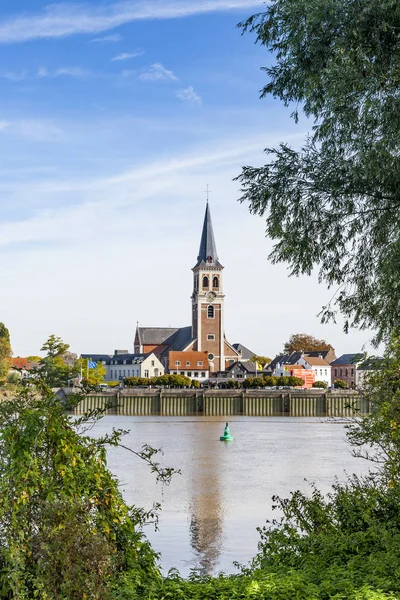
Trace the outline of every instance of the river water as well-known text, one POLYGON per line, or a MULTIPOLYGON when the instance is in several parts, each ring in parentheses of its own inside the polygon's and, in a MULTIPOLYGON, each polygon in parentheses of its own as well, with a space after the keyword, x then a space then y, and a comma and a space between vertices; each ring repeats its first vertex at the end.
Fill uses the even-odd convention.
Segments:
POLYGON ((109 448, 108 453, 108 466, 119 479, 124 497, 128 503, 149 509, 155 500, 163 503, 158 532, 151 526, 146 527, 145 532, 156 551, 161 552, 161 564, 164 572, 175 566, 185 577, 193 567, 207 573, 234 572, 233 560, 245 565, 256 554, 259 537, 256 527, 264 525, 266 520, 278 516, 272 510, 272 496, 276 494, 286 497, 293 490, 310 490, 309 482, 314 482, 324 493, 328 492, 334 479, 345 480, 345 472, 362 474, 367 472, 368 464, 351 456, 351 450, 345 439, 344 424, 308 418, 231 417, 229 423, 234 442, 219 442, 219 436, 223 434, 225 419, 216 417, 146 417, 107 415, 96 426, 92 434, 101 435, 115 428, 129 430, 122 443, 137 451, 145 443, 165 451, 160 463, 181 470, 182 474, 174 476, 170 486, 155 484, 155 476, 142 461, 122 448, 109 448))

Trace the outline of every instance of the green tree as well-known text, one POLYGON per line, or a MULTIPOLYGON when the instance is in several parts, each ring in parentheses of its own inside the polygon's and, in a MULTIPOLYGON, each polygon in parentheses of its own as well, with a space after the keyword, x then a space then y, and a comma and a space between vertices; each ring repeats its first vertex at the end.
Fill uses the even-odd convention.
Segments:
MULTIPOLYGON (((1 565, 0 594, 2 598, 36 598, 43 600, 109 599, 113 590, 123 585, 123 577, 127 575, 140 598, 138 588, 149 579, 156 580, 159 576, 155 555, 141 533, 141 527, 147 518, 144 512, 126 505, 119 490, 118 483, 106 467, 106 446, 120 444, 121 431, 97 440, 85 434, 86 416, 77 421, 65 413, 65 406, 58 402, 49 388, 39 382, 35 389, 25 388, 13 400, 6 400, 0 404, 0 561, 1 565)), ((158 470, 151 458, 154 450, 137 453, 158 470)))
POLYGON ((75 361, 72 371, 72 376, 77 376, 81 374, 84 382, 90 386, 94 386, 98 385, 103 382, 107 371, 105 365, 100 361, 96 361, 96 368, 89 368, 89 359, 84 358, 80 358, 75 361))
POLYGON ((313 388, 321 388, 325 389, 329 386, 328 385, 325 381, 315 381, 312 385, 313 388))
POLYGON ((334 387, 337 389, 347 389, 348 387, 348 383, 345 381, 340 379, 336 379, 334 382, 334 387))
POLYGON ((333 350, 332 346, 324 340, 317 339, 313 336, 308 334, 301 334, 292 334, 289 339, 284 346, 284 353, 288 354, 300 351, 305 352, 310 351, 318 351, 333 350))
POLYGON ((12 354, 9 331, 3 323, 0 323, 0 385, 5 383, 7 379, 12 363, 12 354))
POLYGON ((45 357, 41 359, 39 366, 40 373, 50 387, 66 386, 72 375, 72 368, 65 362, 64 357, 70 347, 61 338, 51 335, 40 350, 46 352, 45 357))
POLYGON ((245 166, 239 178, 242 185, 241 201, 248 202, 251 213, 266 217, 266 233, 275 243, 271 256, 273 263, 286 262, 292 275, 309 274, 317 268, 319 280, 334 288, 334 298, 322 309, 322 320, 332 319, 338 310, 344 315, 346 332, 350 326, 376 329, 375 342, 386 339, 393 330, 399 331, 400 287, 397 282, 400 265, 400 122, 399 118, 400 60, 398 33, 400 26, 400 3, 396 0, 377 1, 370 0, 272 0, 265 10, 240 24, 243 31, 255 32, 256 40, 268 50, 273 63, 263 68, 268 78, 260 96, 270 94, 292 108, 295 123, 303 113, 312 120, 312 128, 301 149, 294 149, 286 143, 266 150, 270 160, 262 167, 245 166))

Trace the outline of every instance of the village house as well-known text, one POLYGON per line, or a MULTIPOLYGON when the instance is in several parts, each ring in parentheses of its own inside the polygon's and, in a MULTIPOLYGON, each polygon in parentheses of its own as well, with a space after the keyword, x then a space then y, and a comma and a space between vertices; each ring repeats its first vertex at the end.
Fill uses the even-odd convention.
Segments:
POLYGON ((332 373, 332 384, 334 385, 336 380, 338 379, 346 382, 349 389, 355 389, 357 385, 356 376, 357 367, 363 360, 365 356, 364 354, 359 352, 360 353, 350 353, 342 355, 331 363, 332 373))

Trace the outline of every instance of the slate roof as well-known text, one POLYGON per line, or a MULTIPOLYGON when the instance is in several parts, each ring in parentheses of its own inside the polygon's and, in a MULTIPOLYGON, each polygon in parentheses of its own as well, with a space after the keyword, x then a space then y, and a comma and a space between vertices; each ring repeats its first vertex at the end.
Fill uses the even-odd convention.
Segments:
POLYGON ((252 362, 248 361, 244 362, 239 362, 233 363, 227 367, 225 371, 228 372, 238 367, 242 370, 244 370, 249 373, 256 373, 256 364, 252 362))
POLYGON ((357 366, 357 370, 366 371, 382 369, 384 362, 384 358, 375 356, 374 356, 367 358, 364 362, 357 366))
POLYGON ((190 326, 177 329, 175 333, 167 341, 169 347, 161 352, 161 356, 167 356, 170 351, 182 351, 186 349, 189 344, 193 341, 192 334, 192 327, 190 326))
POLYGON ((240 343, 234 343, 236 344, 232 344, 232 346, 237 352, 241 353, 241 358, 246 361, 250 360, 255 354, 255 353, 251 351, 240 343))
POLYGON ((197 259, 196 267, 203 265, 216 266, 220 267, 223 266, 219 263, 212 224, 210 210, 208 202, 207 202, 200 245, 199 252, 197 259))
POLYGON ((168 341, 172 336, 178 332, 179 328, 155 327, 139 327, 137 328, 139 339, 140 344, 145 345, 162 345, 169 342, 168 341))
POLYGON ((358 352, 360 353, 350 353, 341 355, 341 356, 331 363, 331 366, 335 366, 346 365, 354 364, 358 362, 364 357, 363 353, 358 352))
POLYGON ((129 353, 127 354, 118 354, 111 356, 107 362, 107 364, 140 364, 152 353, 142 354, 133 354, 129 353))
POLYGON ((103 354, 98 354, 94 353, 90 354, 91 353, 87 353, 85 354, 81 354, 80 357, 84 359, 88 359, 94 361, 94 362, 107 361, 111 359, 113 355, 103 354))
POLYGON ((278 364, 288 364, 287 361, 289 359, 290 355, 286 354, 283 354, 276 356, 271 362, 268 368, 274 370, 278 364))

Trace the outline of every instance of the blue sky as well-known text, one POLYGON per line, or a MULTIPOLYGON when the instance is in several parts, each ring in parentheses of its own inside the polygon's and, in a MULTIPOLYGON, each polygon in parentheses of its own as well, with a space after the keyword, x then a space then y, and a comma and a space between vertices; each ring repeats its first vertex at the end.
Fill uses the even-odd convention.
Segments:
POLYGON ((206 185, 210 184, 210 199, 219 255, 225 267, 226 331, 229 341, 242 343, 258 352, 275 356, 291 333, 305 331, 330 340, 340 352, 357 351, 370 336, 363 332, 344 336, 339 326, 321 326, 316 315, 331 294, 312 278, 288 279, 284 266, 271 266, 266 260, 272 244, 264 238, 264 223, 238 202, 238 184, 232 181, 244 164, 262 164, 262 149, 284 140, 298 147, 308 127, 305 121, 295 126, 288 110, 271 98, 260 100, 258 92, 266 80, 260 68, 272 61, 264 49, 255 45, 252 35, 241 36, 236 24, 263 7, 255 0, 157 0, 44 4, 37 0, 3 0, 0 6, 0 261, 0 319, 10 328, 15 355, 34 354, 51 332, 64 338, 75 352, 107 352, 119 348, 131 349, 135 325, 184 326, 190 321, 191 268, 196 259, 204 210, 206 185))

